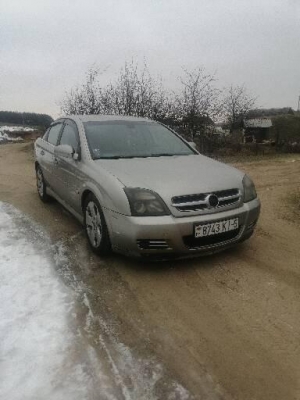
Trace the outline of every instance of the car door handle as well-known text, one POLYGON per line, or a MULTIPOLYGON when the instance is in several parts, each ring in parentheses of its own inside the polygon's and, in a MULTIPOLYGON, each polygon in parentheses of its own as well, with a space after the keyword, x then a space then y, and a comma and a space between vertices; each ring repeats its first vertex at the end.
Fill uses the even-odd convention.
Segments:
POLYGON ((42 149, 40 153, 42 155, 44 155, 45 153, 42 149))

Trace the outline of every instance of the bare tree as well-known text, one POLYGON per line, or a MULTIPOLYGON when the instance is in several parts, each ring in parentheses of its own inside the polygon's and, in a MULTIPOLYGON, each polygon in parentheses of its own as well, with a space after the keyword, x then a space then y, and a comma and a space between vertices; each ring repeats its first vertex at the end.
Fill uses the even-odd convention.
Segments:
POLYGON ((231 85, 230 87, 225 90, 223 100, 224 112, 231 131, 240 127, 244 118, 249 110, 254 106, 257 98, 252 97, 247 91, 244 85, 240 86, 231 85))
POLYGON ((168 101, 162 85, 158 79, 154 79, 150 74, 146 64, 140 69, 137 63, 131 60, 130 64, 126 62, 124 66, 120 71, 116 80, 105 86, 101 86, 99 82, 100 71, 96 68, 91 68, 88 72, 86 78, 86 82, 81 86, 76 87, 66 94, 61 104, 61 112, 69 114, 110 114, 129 115, 147 117, 155 119, 163 119, 166 113, 168 101))
POLYGON ((111 84, 113 96, 112 98, 113 102, 112 106, 116 114, 125 115, 135 115, 136 113, 137 100, 138 80, 138 73, 137 69, 138 67, 133 61, 129 64, 126 62, 124 66, 121 70, 118 78, 115 84, 111 84))
POLYGON ((84 84, 71 89, 69 93, 66 93, 64 98, 60 104, 61 110, 64 114, 96 114, 103 113, 104 109, 104 106, 102 102, 102 89, 98 81, 100 73, 99 68, 91 67, 88 71, 86 75, 86 80, 84 84))
POLYGON ((120 72, 117 81, 113 84, 110 85, 110 91, 113 93, 112 98, 113 101, 112 106, 113 112, 122 115, 132 115, 157 119, 162 113, 163 115, 166 100, 166 96, 162 86, 157 79, 155 79, 151 76, 146 64, 144 63, 143 67, 139 68, 138 64, 132 61, 131 63, 125 63, 125 65, 120 72))
POLYGON ((181 119, 183 128, 187 131, 188 134, 193 140, 197 132, 203 134, 207 131, 207 127, 212 124, 212 120, 220 113, 221 109, 219 99, 219 95, 220 91, 215 87, 214 83, 216 79, 214 74, 205 73, 205 69, 200 67, 190 71, 184 69, 184 76, 180 79, 182 86, 182 91, 176 98, 176 113, 181 119))

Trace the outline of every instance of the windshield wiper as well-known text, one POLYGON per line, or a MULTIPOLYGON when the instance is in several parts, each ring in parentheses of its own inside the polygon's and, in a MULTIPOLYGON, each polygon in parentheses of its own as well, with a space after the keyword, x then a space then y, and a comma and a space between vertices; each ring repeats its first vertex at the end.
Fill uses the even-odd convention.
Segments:
POLYGON ((183 154, 169 153, 161 153, 157 154, 151 154, 146 157, 156 157, 171 156, 176 156, 185 155, 187 154, 183 154))
POLYGON ((153 153, 154 154, 137 155, 125 156, 118 156, 102 157, 98 157, 94 159, 108 160, 123 159, 142 158, 161 157, 166 156, 170 157, 173 156, 190 155, 188 154, 181 154, 165 153, 161 153, 157 154, 153 153))
POLYGON ((135 156, 112 156, 108 157, 97 157, 96 159, 106 160, 115 159, 126 159, 135 158, 135 156))

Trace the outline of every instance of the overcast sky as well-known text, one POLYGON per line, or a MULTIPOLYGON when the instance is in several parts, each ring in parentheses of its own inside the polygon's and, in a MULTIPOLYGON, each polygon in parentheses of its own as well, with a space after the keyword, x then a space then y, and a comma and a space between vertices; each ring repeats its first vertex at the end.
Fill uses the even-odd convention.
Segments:
POLYGON ((216 72, 219 87, 235 84, 244 84, 253 95, 258 96, 258 105, 265 107, 279 107, 290 106, 296 109, 300 88, 300 0, 117 0, 0 0, 0 110, 29 111, 46 113, 56 117, 60 114, 58 104, 65 91, 82 82, 89 67, 95 63, 102 68, 107 68, 107 73, 102 79, 107 82, 114 77, 126 60, 134 59, 141 62, 145 57, 151 74, 160 74, 168 88, 177 87, 182 65, 188 69, 203 65, 208 72, 216 72))

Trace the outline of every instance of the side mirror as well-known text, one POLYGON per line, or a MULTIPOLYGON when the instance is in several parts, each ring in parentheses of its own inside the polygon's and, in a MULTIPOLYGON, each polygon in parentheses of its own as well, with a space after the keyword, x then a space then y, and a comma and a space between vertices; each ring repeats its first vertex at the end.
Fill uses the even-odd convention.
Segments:
POLYGON ((72 146, 65 144, 61 145, 59 145, 54 148, 54 155, 59 157, 68 158, 68 159, 72 158, 75 153, 74 148, 73 150, 72 146))
POLYGON ((195 142, 191 141, 193 142, 188 142, 188 143, 193 149, 197 150, 197 146, 195 142))

